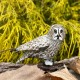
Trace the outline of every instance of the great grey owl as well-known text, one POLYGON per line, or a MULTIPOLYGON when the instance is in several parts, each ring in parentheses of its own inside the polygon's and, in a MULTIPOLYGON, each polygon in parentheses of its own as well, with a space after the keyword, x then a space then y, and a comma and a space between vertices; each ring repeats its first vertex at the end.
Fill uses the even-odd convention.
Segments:
POLYGON ((53 65, 53 61, 52 60, 53 56, 57 53, 60 48, 61 45, 65 37, 65 30, 62 25, 58 24, 55 24, 51 26, 49 32, 45 35, 39 37, 33 40, 21 45, 14 50, 19 51, 23 51, 24 52, 23 56, 15 63, 18 63, 22 61, 26 58, 32 57, 36 57, 41 59, 45 59, 44 60, 45 65, 53 65))

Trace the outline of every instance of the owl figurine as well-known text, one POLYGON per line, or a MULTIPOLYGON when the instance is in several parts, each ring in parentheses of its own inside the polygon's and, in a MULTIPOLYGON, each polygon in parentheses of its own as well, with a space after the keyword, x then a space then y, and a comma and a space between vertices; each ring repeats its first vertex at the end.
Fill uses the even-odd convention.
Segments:
POLYGON ((28 42, 19 46, 20 47, 15 48, 16 51, 23 51, 24 52, 23 56, 15 63, 20 63, 22 61, 27 58, 31 58, 29 57, 33 58, 36 57, 44 60, 44 64, 47 65, 52 66, 53 64, 52 58, 53 58, 56 53, 57 55, 57 53, 59 50, 63 41, 65 38, 65 30, 63 26, 59 24, 55 24, 51 26, 49 32, 47 34, 34 39, 34 40, 28 42))

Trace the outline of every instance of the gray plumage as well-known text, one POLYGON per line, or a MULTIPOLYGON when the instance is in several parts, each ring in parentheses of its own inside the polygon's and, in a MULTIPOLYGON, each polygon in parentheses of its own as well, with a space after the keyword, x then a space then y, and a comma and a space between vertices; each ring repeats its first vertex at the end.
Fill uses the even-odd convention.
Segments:
POLYGON ((45 35, 39 37, 33 40, 21 45, 17 48, 16 47, 16 51, 24 51, 24 53, 22 57, 21 56, 20 60, 19 60, 15 63, 18 63, 24 60, 25 58, 32 57, 42 58, 42 59, 46 60, 45 63, 47 65, 52 65, 53 64, 51 60, 53 56, 57 53, 60 48, 61 45, 65 37, 65 29, 61 26, 63 25, 57 24, 55 24, 51 26, 49 32, 45 35))

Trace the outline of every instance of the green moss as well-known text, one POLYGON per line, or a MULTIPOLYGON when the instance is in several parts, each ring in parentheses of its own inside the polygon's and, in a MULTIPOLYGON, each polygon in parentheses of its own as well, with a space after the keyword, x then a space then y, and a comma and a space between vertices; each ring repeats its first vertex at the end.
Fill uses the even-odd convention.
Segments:
MULTIPOLYGON (((79 4, 80 6, 80 1, 78 0, 45 0, 12 0, 2 0, 0 3, 0 50, 5 50, 11 48, 15 48, 19 46, 19 45, 29 41, 41 35, 43 35, 47 33, 49 29, 49 25, 51 25, 55 23, 59 23, 63 25, 67 30, 67 35, 65 40, 62 46, 62 49, 59 51, 58 58, 59 59, 69 58, 73 56, 80 55, 80 9, 79 4)), ((0 56, 0 62, 5 61, 17 62, 15 61, 23 54, 12 53, 8 51, 7 52, 1 53, 0 56)), ((33 60, 33 63, 36 63, 37 61, 38 60, 33 60)), ((24 61, 27 62, 31 61, 31 59, 30 58, 28 61, 24 61)))

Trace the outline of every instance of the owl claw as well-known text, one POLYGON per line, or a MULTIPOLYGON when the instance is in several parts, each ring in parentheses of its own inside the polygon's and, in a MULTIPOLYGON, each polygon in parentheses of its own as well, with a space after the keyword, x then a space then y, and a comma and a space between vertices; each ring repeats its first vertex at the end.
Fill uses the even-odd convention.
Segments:
POLYGON ((45 60, 44 64, 47 66, 52 66, 53 64, 53 62, 48 60, 45 60))

